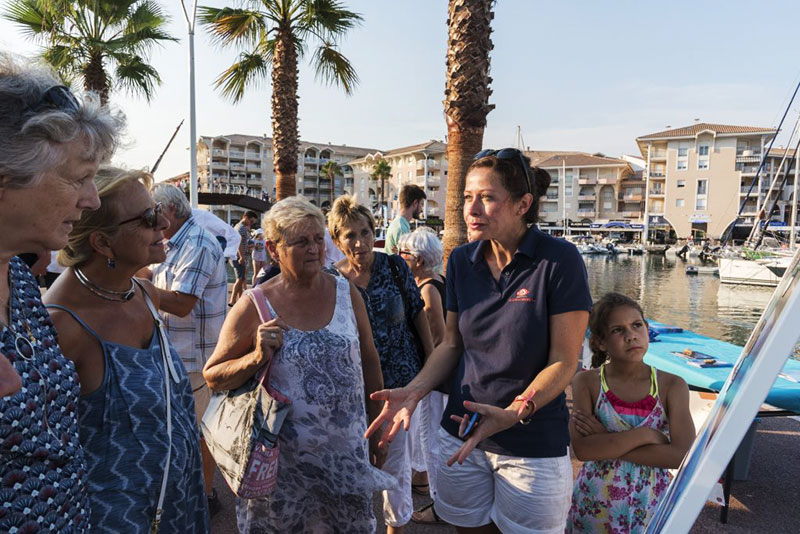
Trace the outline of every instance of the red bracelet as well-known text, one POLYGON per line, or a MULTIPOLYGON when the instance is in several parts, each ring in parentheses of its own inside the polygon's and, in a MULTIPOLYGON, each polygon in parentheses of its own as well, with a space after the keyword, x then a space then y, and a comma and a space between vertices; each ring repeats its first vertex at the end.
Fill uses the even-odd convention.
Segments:
POLYGON ((532 399, 536 393, 536 390, 532 388, 530 392, 526 395, 519 395, 515 397, 514 402, 519 401, 523 402, 522 406, 518 410, 517 417, 521 417, 525 410, 530 406, 533 408, 531 412, 528 416, 523 419, 520 419, 519 422, 524 425, 529 423, 536 410, 536 403, 532 399))

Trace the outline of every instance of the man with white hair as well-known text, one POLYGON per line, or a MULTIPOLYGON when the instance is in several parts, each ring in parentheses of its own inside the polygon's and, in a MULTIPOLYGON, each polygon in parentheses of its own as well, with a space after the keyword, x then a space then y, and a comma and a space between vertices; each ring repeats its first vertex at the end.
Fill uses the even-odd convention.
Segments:
MULTIPOLYGON (((152 281, 160 292, 160 308, 172 344, 180 356, 189 375, 195 399, 195 407, 199 423, 210 399, 210 393, 202 375, 203 366, 214 350, 225 317, 227 296, 227 280, 222 247, 214 236, 195 221, 190 205, 184 193, 174 185, 160 184, 153 189, 154 200, 162 205, 162 213, 170 221, 170 227, 163 232, 166 239, 166 260, 153 268, 152 281)), ((209 502, 209 509, 212 515, 219 511, 220 503, 213 488, 214 460, 202 441, 204 483, 209 502)))

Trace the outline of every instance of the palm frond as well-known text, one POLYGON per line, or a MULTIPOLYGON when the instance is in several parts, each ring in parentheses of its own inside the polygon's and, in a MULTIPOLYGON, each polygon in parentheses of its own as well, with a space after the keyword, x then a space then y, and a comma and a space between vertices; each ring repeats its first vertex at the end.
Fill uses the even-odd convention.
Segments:
MULTIPOLYGON (((116 26, 127 19, 138 7, 135 6, 139 0, 107 0, 93 1, 79 0, 79 3, 83 4, 106 26, 116 26)), ((143 2, 144 5, 150 2, 143 2)))
POLYGON ((303 22, 305 28, 310 29, 322 36, 322 40, 329 40, 344 35, 349 30, 359 25, 364 20, 360 14, 344 9, 343 4, 334 0, 308 0, 308 5, 303 22))
POLYGON ((230 98, 233 102, 237 102, 242 98, 247 87, 256 86, 260 83, 268 79, 270 66, 262 55, 258 53, 241 53, 238 61, 225 70, 215 81, 215 85, 225 97, 230 98))
POLYGON ((37 0, 14 0, 8 6, 2 15, 3 18, 20 26, 20 30, 28 39, 35 40, 41 40, 47 37, 44 33, 51 31, 56 23, 52 14, 49 10, 43 9, 41 3, 37 0))
POLYGON ((146 100, 150 101, 154 93, 156 86, 160 85, 161 79, 156 69, 144 61, 143 58, 137 55, 129 54, 121 61, 117 60, 117 66, 115 72, 116 83, 121 87, 131 93, 143 96, 146 100))
POLYGON ((358 76, 351 62, 342 54, 338 51, 333 43, 325 42, 316 49, 312 61, 315 68, 316 77, 321 80, 330 85, 340 85, 347 95, 351 95, 359 81, 358 76))
POLYGON ((123 31, 123 38, 132 44, 135 49, 143 48, 147 49, 159 41, 176 41, 179 40, 165 32, 165 28, 170 21, 170 17, 166 15, 158 4, 149 0, 138 5, 125 19, 125 25, 123 31))
POLYGON ((263 14, 257 11, 231 8, 215 8, 201 5, 198 9, 198 18, 201 25, 205 27, 211 36, 214 45, 225 47, 231 45, 243 46, 254 45, 258 40, 261 34, 267 30, 263 14))

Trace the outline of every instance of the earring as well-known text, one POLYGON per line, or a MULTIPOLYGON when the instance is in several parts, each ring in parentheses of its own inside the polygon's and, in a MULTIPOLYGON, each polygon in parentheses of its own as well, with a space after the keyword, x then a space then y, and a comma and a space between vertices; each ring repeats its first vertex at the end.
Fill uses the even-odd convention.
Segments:
POLYGON ((107 267, 110 269, 115 269, 116 266, 115 261, 113 258, 109 258, 107 261, 107 267))

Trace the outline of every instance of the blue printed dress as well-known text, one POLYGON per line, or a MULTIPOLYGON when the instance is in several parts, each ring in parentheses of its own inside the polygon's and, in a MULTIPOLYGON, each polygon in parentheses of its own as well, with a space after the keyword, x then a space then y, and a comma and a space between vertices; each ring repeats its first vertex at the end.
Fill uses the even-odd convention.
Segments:
MULTIPOLYGON (((60 306, 50 305, 71 314, 102 347, 105 366, 103 381, 98 389, 81 397, 79 401, 80 425, 80 440, 86 453, 92 526, 98 532, 120 534, 149 533, 159 497, 167 454, 168 438, 165 421, 166 414, 165 377, 158 334, 155 327, 149 346, 142 349, 105 341, 72 311, 60 306)), ((173 534, 203 534, 209 532, 209 521, 201 468, 200 441, 190 383, 177 353, 170 349, 174 366, 179 375, 179 383, 171 382, 172 448, 169 475, 159 532, 173 534)))
POLYGON ((9 266, 9 327, 0 324, 0 357, 7 357, 22 378, 22 389, 14 395, 0 398, 0 533, 19 533, 56 532, 60 534, 77 534, 89 531, 89 503, 85 460, 78 433, 78 399, 80 387, 74 364, 61 353, 52 321, 41 301, 38 284, 22 260, 13 257, 9 266))
MULTIPOLYGON (((574 484, 573 496, 566 527, 566 533, 586 534, 594 533, 631 534, 643 533, 650 518, 670 482, 668 470, 616 459, 610 460, 587 461, 583 465, 574 484)), ((604 377, 604 364, 600 368, 601 390, 595 405, 595 417, 611 432, 620 432, 642 427, 652 428, 669 436, 668 422, 659 396, 656 369, 651 367, 651 393, 643 399, 634 403, 627 402, 619 398, 609 389, 604 377)))

